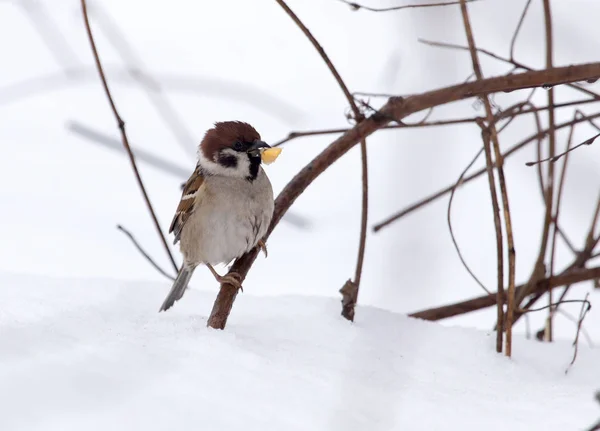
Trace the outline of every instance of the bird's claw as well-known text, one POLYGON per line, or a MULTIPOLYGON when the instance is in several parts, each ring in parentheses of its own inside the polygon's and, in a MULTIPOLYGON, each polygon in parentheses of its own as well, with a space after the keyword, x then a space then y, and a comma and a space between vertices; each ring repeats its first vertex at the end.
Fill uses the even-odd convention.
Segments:
POLYGON ((257 245, 264 253, 266 258, 268 257, 268 253, 266 244, 262 239, 258 241, 257 245))
POLYGON ((218 280, 220 284, 227 283, 237 288, 243 292, 243 288, 241 282, 242 278, 241 275, 235 272, 231 272, 223 276, 219 276, 218 280))

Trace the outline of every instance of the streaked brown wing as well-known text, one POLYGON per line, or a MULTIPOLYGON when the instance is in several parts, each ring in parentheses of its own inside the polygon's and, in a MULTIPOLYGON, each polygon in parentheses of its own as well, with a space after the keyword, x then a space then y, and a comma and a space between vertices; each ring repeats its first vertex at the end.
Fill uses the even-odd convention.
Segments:
POLYGON ((169 233, 174 232, 175 238, 173 244, 175 244, 179 241, 182 230, 186 222, 194 210, 194 205, 198 196, 200 188, 203 183, 204 179, 198 165, 184 186, 181 199, 170 227, 169 233))

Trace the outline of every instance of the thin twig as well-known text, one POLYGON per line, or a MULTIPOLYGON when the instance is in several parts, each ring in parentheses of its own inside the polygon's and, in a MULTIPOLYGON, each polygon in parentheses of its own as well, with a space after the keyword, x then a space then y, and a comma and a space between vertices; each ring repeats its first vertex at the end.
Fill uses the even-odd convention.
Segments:
POLYGON ((451 210, 454 197, 456 190, 461 184, 462 180, 470 168, 472 167, 484 150, 482 147, 478 151, 466 167, 461 173, 450 195, 447 210, 447 223, 452 242, 461 262, 463 266, 475 281, 486 293, 491 294, 491 293, 473 272, 466 262, 463 256, 454 234, 451 219, 451 210))
POLYGON ((591 304, 589 300, 585 299, 574 299, 572 300, 562 300, 555 303, 545 305, 541 307, 536 308, 522 309, 519 310, 520 313, 526 313, 537 312, 545 310, 550 308, 554 308, 567 303, 581 303, 589 305, 591 308, 591 304))
POLYGON ((581 331, 582 324, 585 317, 591 308, 591 303, 586 299, 589 297, 589 293, 587 293, 583 302, 582 305, 578 321, 577 329, 575 337, 573 344, 574 348, 573 357, 568 367, 565 371, 565 375, 573 365, 577 357, 578 351, 579 336, 581 331))
MULTIPOLYGON (((573 323, 577 326, 578 324, 578 319, 571 315, 571 314, 560 308, 556 308, 556 312, 560 314, 568 320, 573 323)), ((581 332, 584 336, 585 337, 589 347, 592 348, 594 347, 594 343, 591 336, 584 326, 582 324, 581 328, 581 332)))
POLYGON ((514 61, 514 51, 518 35, 521 29, 526 15, 528 11, 529 7, 531 3, 531 0, 527 0, 527 2, 520 17, 519 21, 511 39, 510 50, 510 59, 514 61))
POLYGON ((105 92, 121 133, 122 141, 128 153, 132 168, 150 214, 154 223, 158 235, 173 267, 176 273, 179 271, 163 233, 138 170, 133 152, 131 150, 125 129, 125 123, 120 116, 118 112, 109 89, 92 33, 87 13, 86 0, 81 0, 82 12, 86 29, 94 57, 97 69, 101 79, 105 92))
POLYGON ((173 282, 176 278, 170 275, 156 263, 152 257, 145 251, 135 238, 132 233, 125 228, 121 225, 117 225, 117 229, 121 231, 129 238, 136 248, 149 263, 161 274, 173 282))
POLYGON ((539 160, 525 163, 526 166, 534 166, 546 162, 550 162, 550 164, 554 163, 567 154, 576 149, 582 146, 587 145, 591 145, 599 136, 600 138, 600 133, 590 138, 583 142, 559 154, 552 157, 549 157, 539 160))
MULTIPOLYGON (((550 276, 554 274, 556 250, 557 237, 559 229, 558 226, 561 205, 569 158, 567 154, 564 160, 559 178, 555 208, 553 218, 552 216, 553 230, 550 251, 550 276)), ((575 125, 570 127, 569 134, 567 141, 567 150, 568 152, 572 144, 573 136, 575 128, 575 125)), ((551 323, 552 320, 552 313, 558 308, 552 307, 548 318, 551 323)), ((549 300, 549 304, 553 303, 549 300)), ((561 297, 561 302, 564 297, 561 297)), ((566 288, 564 293, 566 295, 566 288)), ((575 114, 577 116, 577 110, 575 114)))
MULTIPOLYGON (((360 142, 361 153, 362 191, 361 220, 358 253, 354 278, 351 288, 347 289, 342 288, 342 314, 347 320, 354 321, 355 307, 359 291, 365 253, 368 216, 368 173, 366 140, 363 138, 360 142)), ((337 70, 320 44, 310 31, 293 11, 289 7, 283 0, 275 0, 284 10, 306 36, 317 51, 331 72, 345 96, 353 112, 354 120, 358 122, 363 120, 364 116, 358 108, 352 95, 337 70)), ((348 281, 344 286, 349 286, 348 281)))
MULTIPOLYGON (((403 9, 422 8, 459 5, 459 1, 452 1, 436 3, 425 3, 410 5, 404 5, 391 7, 379 8, 372 7, 363 5, 353 2, 346 0, 337 0, 346 4, 356 11, 362 9, 373 12, 383 12, 403 10, 403 9)), ((480 0, 465 0, 468 2, 475 2, 480 0)))

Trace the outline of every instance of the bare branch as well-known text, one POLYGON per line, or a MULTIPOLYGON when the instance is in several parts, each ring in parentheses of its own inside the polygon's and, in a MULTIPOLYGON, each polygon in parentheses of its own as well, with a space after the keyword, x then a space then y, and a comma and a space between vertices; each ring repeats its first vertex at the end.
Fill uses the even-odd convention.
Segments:
POLYGON ((463 266, 475 281, 486 293, 491 294, 491 293, 473 272, 466 262, 455 237, 451 221, 451 210, 454 197, 456 191, 468 171, 474 164, 482 153, 485 151, 481 148, 461 173, 456 183, 451 192, 447 209, 447 223, 452 242, 460 260, 463 266))
POLYGON ((589 293, 587 293, 583 302, 582 301, 582 305, 578 321, 577 329, 575 339, 573 343, 574 349, 573 357, 571 362, 570 362, 569 366, 565 371, 565 375, 569 370, 574 363, 577 357, 578 349, 579 336, 581 331, 582 324, 585 317, 591 308, 591 303, 588 301, 589 293))
POLYGON ((599 136, 600 138, 600 133, 590 138, 583 142, 578 144, 575 146, 559 154, 552 157, 548 157, 537 161, 529 162, 524 163, 527 166, 532 166, 546 162, 554 163, 567 154, 576 149, 582 146, 587 145, 591 145, 599 136))
POLYGON ((514 61, 514 51, 518 35, 521 29, 526 15, 530 6, 531 2, 531 0, 527 0, 527 2, 520 17, 519 21, 511 39, 510 50, 510 59, 514 61))

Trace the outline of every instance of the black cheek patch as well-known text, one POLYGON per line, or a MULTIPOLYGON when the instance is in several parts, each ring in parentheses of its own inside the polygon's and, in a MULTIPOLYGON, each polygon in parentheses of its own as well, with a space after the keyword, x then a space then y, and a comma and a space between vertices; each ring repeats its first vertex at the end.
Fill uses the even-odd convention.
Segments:
POLYGON ((219 154, 218 159, 218 163, 223 166, 229 168, 236 168, 237 166, 237 157, 233 155, 227 154, 219 154))
POLYGON ((250 160, 249 172, 249 176, 246 178, 250 181, 254 181, 258 175, 259 169, 261 162, 261 157, 260 155, 256 156, 253 156, 249 154, 248 156, 250 160))

